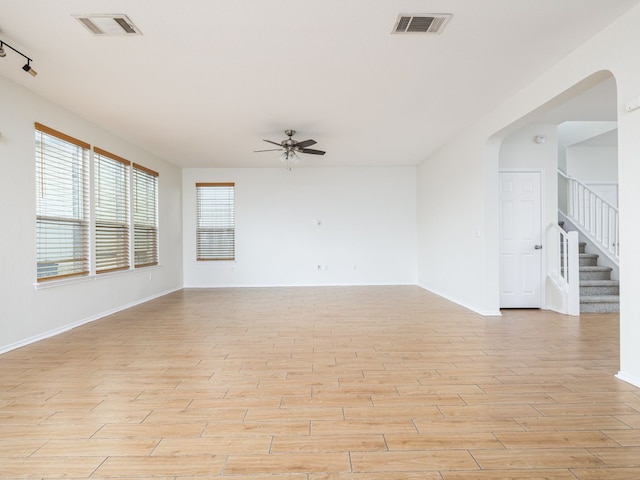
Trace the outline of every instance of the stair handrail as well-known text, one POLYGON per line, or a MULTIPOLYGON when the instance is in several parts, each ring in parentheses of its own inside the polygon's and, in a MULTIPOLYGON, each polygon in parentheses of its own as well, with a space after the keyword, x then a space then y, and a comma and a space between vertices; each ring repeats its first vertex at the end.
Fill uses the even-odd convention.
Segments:
POLYGON ((562 312, 563 313, 576 316, 580 314, 579 244, 578 233, 575 231, 567 232, 556 224, 551 224, 552 230, 560 247, 552 262, 550 274, 552 280, 558 284, 566 296, 566 302, 562 312))
POLYGON ((617 265, 619 265, 619 209, 579 180, 558 169, 558 174, 566 180, 568 185, 567 192, 567 212, 563 212, 569 219, 617 265))

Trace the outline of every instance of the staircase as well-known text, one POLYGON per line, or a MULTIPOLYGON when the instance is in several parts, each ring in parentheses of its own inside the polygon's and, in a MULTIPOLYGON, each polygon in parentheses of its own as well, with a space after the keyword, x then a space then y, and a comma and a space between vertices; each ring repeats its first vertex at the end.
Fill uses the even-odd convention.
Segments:
POLYGON ((585 243, 580 241, 579 248, 580 307, 580 313, 604 313, 619 312, 619 282, 611 279, 611 267, 598 266, 598 254, 593 254, 585 253, 585 243))
MULTIPOLYGON (((578 242, 579 256, 579 273, 580 313, 610 313, 619 312, 619 281, 611 279, 612 268, 598 265, 598 261, 599 255, 585 252, 586 242, 578 242)), ((561 229, 565 230, 563 221, 559 221, 558 224, 561 229)), ((565 252, 562 244, 561 247, 561 256, 564 257, 565 252)))
MULTIPOLYGON (((571 222, 582 238, 588 239, 593 248, 603 255, 604 263, 619 266, 619 212, 617 208, 587 186, 559 169, 558 174, 559 198, 559 215, 571 222)), ((599 255, 585 253, 586 243, 579 243, 579 309, 580 313, 600 313, 619 312, 619 282, 611 279, 612 268, 598 265, 599 255)), ((577 310, 575 286, 574 281, 573 301, 573 311, 577 310)), ((561 262, 567 263, 561 245, 561 262)), ((559 225, 562 230, 564 222, 560 221, 559 225)), ((561 268, 560 273, 565 274, 561 268)))

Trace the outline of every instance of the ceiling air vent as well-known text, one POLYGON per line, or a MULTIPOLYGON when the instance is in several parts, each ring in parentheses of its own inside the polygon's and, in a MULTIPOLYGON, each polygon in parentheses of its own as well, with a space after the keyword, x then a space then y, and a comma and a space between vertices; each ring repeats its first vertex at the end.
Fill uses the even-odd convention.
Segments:
POLYGON ((73 15, 76 19, 86 27, 92 34, 100 36, 140 35, 142 35, 141 31, 136 27, 126 15, 120 14, 101 14, 97 15, 73 15))
POLYGON ((432 34, 440 34, 452 16, 451 14, 400 14, 398 16, 392 33, 397 34, 413 33, 432 34))

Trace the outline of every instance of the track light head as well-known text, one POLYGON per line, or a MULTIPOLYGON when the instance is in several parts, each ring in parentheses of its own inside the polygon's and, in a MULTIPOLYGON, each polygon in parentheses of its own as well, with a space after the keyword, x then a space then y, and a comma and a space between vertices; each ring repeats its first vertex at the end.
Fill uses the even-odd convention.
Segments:
POLYGON ((37 74, 37 72, 27 63, 21 68, 25 71, 31 75, 35 77, 37 74))
POLYGON ((6 55, 6 51, 4 49, 4 44, 2 43, 0 43, 0 57, 5 57, 6 55))

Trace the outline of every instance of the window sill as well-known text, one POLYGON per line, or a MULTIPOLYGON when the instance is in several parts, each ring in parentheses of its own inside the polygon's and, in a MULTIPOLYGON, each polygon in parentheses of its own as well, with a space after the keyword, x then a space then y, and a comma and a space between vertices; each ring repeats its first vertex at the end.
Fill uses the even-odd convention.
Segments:
POLYGON ((41 290, 94 281, 107 278, 114 278, 114 277, 130 275, 136 273, 148 273, 160 269, 162 265, 152 265, 154 266, 135 268, 137 269, 122 270, 100 274, 92 274, 84 276, 34 283, 34 290, 41 290))

